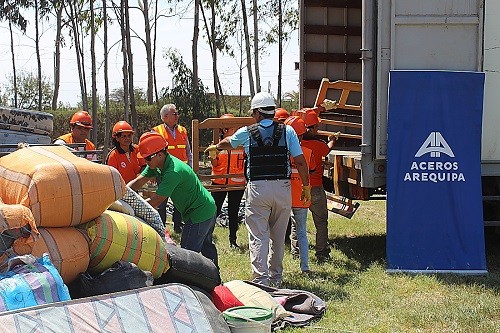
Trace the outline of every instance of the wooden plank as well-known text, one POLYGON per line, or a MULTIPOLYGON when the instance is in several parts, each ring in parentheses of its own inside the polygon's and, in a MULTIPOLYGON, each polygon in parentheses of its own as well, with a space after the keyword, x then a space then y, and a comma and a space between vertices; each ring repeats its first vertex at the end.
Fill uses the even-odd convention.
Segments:
MULTIPOLYGON (((361 135, 350 134, 346 133, 340 133, 339 137, 344 138, 352 139, 356 139, 361 140, 361 135)), ((336 132, 334 132, 319 130, 317 135, 328 136, 332 135, 336 132)))
POLYGON ((326 119, 322 118, 321 121, 322 124, 333 125, 343 127, 359 128, 360 129, 362 128, 362 124, 358 123, 349 122, 341 121, 326 119))

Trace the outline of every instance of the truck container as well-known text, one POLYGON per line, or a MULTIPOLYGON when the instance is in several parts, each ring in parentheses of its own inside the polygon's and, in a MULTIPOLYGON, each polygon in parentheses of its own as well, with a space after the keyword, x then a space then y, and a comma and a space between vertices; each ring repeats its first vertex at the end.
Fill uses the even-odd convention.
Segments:
POLYGON ((500 1, 485 0, 301 0, 299 33, 300 55, 300 107, 318 107, 324 120, 321 126, 324 135, 337 131, 342 132, 337 144, 328 157, 325 173, 332 181, 331 186, 336 195, 352 199, 369 199, 371 195, 385 188, 386 175, 388 82, 390 70, 437 70, 480 71, 485 72, 485 86, 481 154, 483 201, 485 225, 500 225, 500 151, 497 147, 500 142, 499 126, 500 118, 500 1))

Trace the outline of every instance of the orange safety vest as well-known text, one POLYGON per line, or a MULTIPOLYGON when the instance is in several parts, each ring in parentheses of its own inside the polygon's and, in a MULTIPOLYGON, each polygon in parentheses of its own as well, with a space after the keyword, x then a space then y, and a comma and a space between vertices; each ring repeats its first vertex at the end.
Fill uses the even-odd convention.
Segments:
MULTIPOLYGON (((312 202, 305 203, 300 199, 302 191, 302 181, 299 174, 296 166, 292 157, 291 159, 292 172, 290 180, 291 180, 292 205, 293 208, 308 208, 312 202)), ((304 157, 307 163, 308 170, 314 170, 316 166, 315 163, 312 150, 305 147, 301 147, 303 152, 304 157)))
POLYGON ((106 164, 111 166, 117 169, 126 183, 127 183, 136 178, 141 171, 141 167, 145 165, 145 160, 137 157, 138 149, 136 145, 134 145, 134 150, 128 154, 130 155, 128 157, 126 153, 120 153, 116 147, 111 150, 108 154, 106 160, 106 164))
MULTIPOLYGON (((57 138, 60 139, 69 144, 71 144, 75 143, 73 137, 71 133, 68 133, 61 136, 57 138)), ((85 140, 85 150, 95 150, 95 146, 90 140, 86 139, 85 140)), ((94 153, 92 154, 88 154, 86 155, 86 159, 91 160, 95 160, 97 157, 98 156, 94 153)))
POLYGON ((169 129, 167 129, 165 124, 160 124, 152 129, 164 137, 168 144, 167 149, 170 154, 176 157, 182 161, 188 164, 188 158, 186 149, 188 141, 188 136, 186 128, 178 124, 175 128, 176 134, 174 138, 169 129))
MULTIPOLYGON (((217 166, 212 166, 212 175, 235 174, 244 174, 244 149, 236 149, 234 150, 224 150, 219 153, 217 157, 218 162, 217 166)), ((225 185, 230 184, 245 184, 246 182, 245 177, 232 177, 228 178, 222 178, 212 179, 213 184, 221 184, 225 185)))

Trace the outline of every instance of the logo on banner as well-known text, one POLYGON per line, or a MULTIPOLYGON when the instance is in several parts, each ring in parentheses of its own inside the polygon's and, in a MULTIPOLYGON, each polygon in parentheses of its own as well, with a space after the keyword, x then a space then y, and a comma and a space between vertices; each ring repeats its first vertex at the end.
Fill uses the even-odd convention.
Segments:
POLYGON ((436 183, 441 182, 465 182, 465 177, 459 169, 459 163, 455 161, 439 161, 443 153, 451 158, 455 158, 453 151, 448 143, 440 132, 431 132, 415 154, 415 158, 430 156, 431 160, 414 160, 411 165, 410 171, 405 173, 404 181, 417 182, 432 182, 436 183))
POLYGON ((438 158, 443 153, 451 157, 455 157, 454 153, 440 132, 431 132, 420 148, 415 155, 415 157, 420 157, 430 152, 430 156, 438 158))

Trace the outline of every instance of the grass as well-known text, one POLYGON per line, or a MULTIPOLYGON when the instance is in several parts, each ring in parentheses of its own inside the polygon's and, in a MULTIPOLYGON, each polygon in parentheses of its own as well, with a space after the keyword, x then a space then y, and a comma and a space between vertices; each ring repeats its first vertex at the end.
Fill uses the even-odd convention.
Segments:
MULTIPOLYGON (((284 288, 309 290, 326 301, 328 308, 323 318, 304 328, 287 328, 282 332, 440 332, 500 332, 500 234, 486 228, 486 245, 488 274, 483 276, 386 274, 385 269, 386 265, 385 244, 385 200, 364 201, 351 220, 329 213, 329 236, 333 261, 319 265, 314 258, 314 252, 310 249, 310 267, 313 272, 312 276, 305 276, 300 273, 299 263, 287 252, 284 259, 284 288)), ((242 250, 229 249, 228 228, 217 227, 214 235, 219 253, 222 281, 251 278, 246 229, 243 224, 238 231, 238 241, 242 250)), ((309 215, 308 234, 310 243, 314 243, 314 226, 309 215)))

